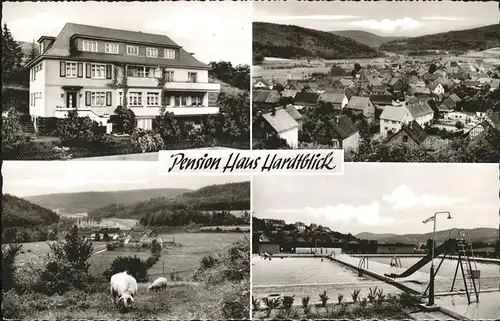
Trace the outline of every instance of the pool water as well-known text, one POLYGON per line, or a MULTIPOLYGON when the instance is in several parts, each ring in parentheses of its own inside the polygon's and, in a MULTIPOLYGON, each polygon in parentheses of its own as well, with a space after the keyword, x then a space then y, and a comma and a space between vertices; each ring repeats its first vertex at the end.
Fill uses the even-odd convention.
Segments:
POLYGON ((322 262, 320 258, 279 258, 275 257, 270 261, 257 256, 253 256, 252 261, 252 289, 254 297, 261 297, 273 294, 291 295, 295 295, 295 303, 300 304, 302 297, 307 296, 311 297, 311 303, 316 302, 320 302, 319 297, 319 293, 326 291, 331 301, 337 301, 338 295, 343 295, 343 301, 352 301, 351 295, 355 289, 361 290, 360 298, 367 296, 371 288, 379 287, 383 289, 384 293, 400 293, 398 289, 384 282, 365 276, 360 276, 352 270, 340 264, 325 258, 322 262))

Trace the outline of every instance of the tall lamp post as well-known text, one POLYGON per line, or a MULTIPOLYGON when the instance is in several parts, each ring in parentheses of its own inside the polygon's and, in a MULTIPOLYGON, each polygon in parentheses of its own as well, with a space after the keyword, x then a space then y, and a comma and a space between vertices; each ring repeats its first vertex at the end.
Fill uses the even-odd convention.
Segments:
POLYGON ((431 261, 430 276, 429 291, 429 295, 428 306, 433 306, 434 304, 434 260, 435 244, 436 222, 436 218, 438 214, 448 214, 447 220, 448 219, 452 219, 450 212, 446 211, 441 211, 443 212, 436 212, 434 215, 423 221, 424 224, 433 221, 433 232, 431 252, 431 261))

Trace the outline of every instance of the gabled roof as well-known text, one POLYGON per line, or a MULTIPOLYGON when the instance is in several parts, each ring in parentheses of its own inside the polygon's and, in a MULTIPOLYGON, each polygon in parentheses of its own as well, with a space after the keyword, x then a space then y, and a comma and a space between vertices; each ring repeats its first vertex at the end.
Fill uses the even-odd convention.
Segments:
POLYGON ((333 103, 337 104, 341 104, 345 96, 345 94, 344 94, 325 92, 326 93, 321 93, 318 99, 320 101, 333 103))
POLYGON ((380 119, 391 120, 402 122, 407 114, 410 112, 404 107, 386 106, 380 116, 380 119))
POLYGON ((424 116, 429 114, 433 114, 434 112, 427 102, 425 101, 420 101, 407 105, 408 112, 409 111, 413 118, 416 118, 424 116))
POLYGON ((345 94, 348 99, 349 99, 353 96, 355 96, 357 95, 359 91, 357 87, 349 87, 345 89, 345 94))
POLYGON ((343 140, 349 137, 359 131, 354 125, 350 118, 346 115, 341 115, 334 119, 333 119, 318 125, 316 129, 315 134, 323 130, 329 133, 332 137, 339 138, 343 140))
POLYGON ((145 64, 176 67, 183 67, 203 69, 210 69, 209 66, 199 61, 167 36, 140 32, 108 28, 86 25, 71 23, 66 23, 50 48, 35 59, 28 63, 28 67, 36 63, 45 58, 74 58, 92 61, 145 64), (70 53, 70 42, 75 37, 89 38, 140 44, 147 44, 158 47, 178 49, 179 54, 177 59, 151 58, 135 56, 120 55, 90 52, 84 52, 70 53))
POLYGON ((400 132, 403 131, 418 144, 422 143, 426 140, 428 136, 422 127, 414 120, 413 120, 407 124, 402 125, 401 129, 396 135, 400 132))
POLYGON ((303 117, 303 116, 294 106, 290 104, 291 105, 286 106, 285 111, 297 121, 302 119, 303 117))
POLYGON ((449 98, 450 99, 456 103, 460 102, 462 100, 454 93, 450 95, 449 98))
POLYGON ((297 93, 294 98, 294 100, 297 104, 297 102, 302 103, 315 103, 317 102, 320 95, 319 93, 311 92, 297 92, 297 93))
POLYGON ((270 113, 262 114, 263 119, 265 119, 269 124, 278 134, 290 130, 299 126, 295 119, 284 109, 279 109, 274 112, 274 116, 272 112, 270 113))
POLYGON ((349 109, 360 110, 364 111, 372 104, 369 97, 366 97, 352 96, 345 108, 349 109))
POLYGON ((389 94, 384 94, 380 95, 376 94, 373 94, 370 96, 370 100, 376 105, 391 105, 393 100, 393 96, 389 94))
POLYGON ((278 91, 274 90, 253 90, 252 93, 252 102, 259 103, 278 103, 280 100, 281 96, 278 91))

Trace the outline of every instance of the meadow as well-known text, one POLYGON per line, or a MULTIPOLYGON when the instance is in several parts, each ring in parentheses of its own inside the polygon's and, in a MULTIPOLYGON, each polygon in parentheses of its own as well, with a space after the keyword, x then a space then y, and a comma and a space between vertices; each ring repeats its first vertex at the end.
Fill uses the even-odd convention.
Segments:
MULTIPOLYGON (((112 261, 119 256, 137 256, 144 261, 152 255, 149 249, 142 249, 138 251, 127 249, 106 250, 90 257, 90 275, 96 280, 84 290, 74 289, 59 295, 49 295, 26 289, 45 266, 43 259, 50 249, 45 242, 25 243, 16 261, 18 267, 16 277, 23 290, 13 289, 3 293, 2 310, 10 317, 28 319, 126 319, 130 318, 169 319, 216 319, 232 317, 237 319, 248 318, 250 301, 249 292, 249 239, 247 233, 179 233, 158 235, 165 240, 175 238, 176 245, 163 249, 158 262, 148 269, 149 282, 138 283, 139 291, 134 308, 124 314, 114 307, 109 291, 109 281, 102 277, 103 272, 110 267, 112 261), (160 293, 150 293, 145 290, 153 280, 162 275, 171 281, 170 272, 177 272, 176 282, 170 281, 166 290, 160 293), (201 260, 209 256, 216 259, 213 263, 203 265, 201 260), (234 258, 235 251, 239 254, 234 258), (234 274, 239 276, 234 280, 234 274)), ((93 248, 102 248, 105 242, 94 242, 93 248)))

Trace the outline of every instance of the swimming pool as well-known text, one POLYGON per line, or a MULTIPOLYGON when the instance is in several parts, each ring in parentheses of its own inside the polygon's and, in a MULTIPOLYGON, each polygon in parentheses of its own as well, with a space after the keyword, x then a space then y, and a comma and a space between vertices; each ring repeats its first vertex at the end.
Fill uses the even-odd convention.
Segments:
POLYGON ((331 261, 326 258, 321 262, 321 258, 306 257, 302 258, 279 258, 275 257, 270 261, 255 255, 252 258, 252 289, 254 297, 261 297, 277 293, 285 295, 296 295, 295 303, 300 303, 301 297, 307 296, 311 296, 311 302, 319 302, 319 293, 326 290, 332 301, 336 301, 339 294, 344 295, 344 301, 352 300, 351 295, 355 289, 361 289, 360 297, 365 297, 369 292, 369 288, 382 288, 385 293, 399 293, 400 290, 382 281, 377 280, 367 276, 360 276, 354 271, 338 263, 331 261))

